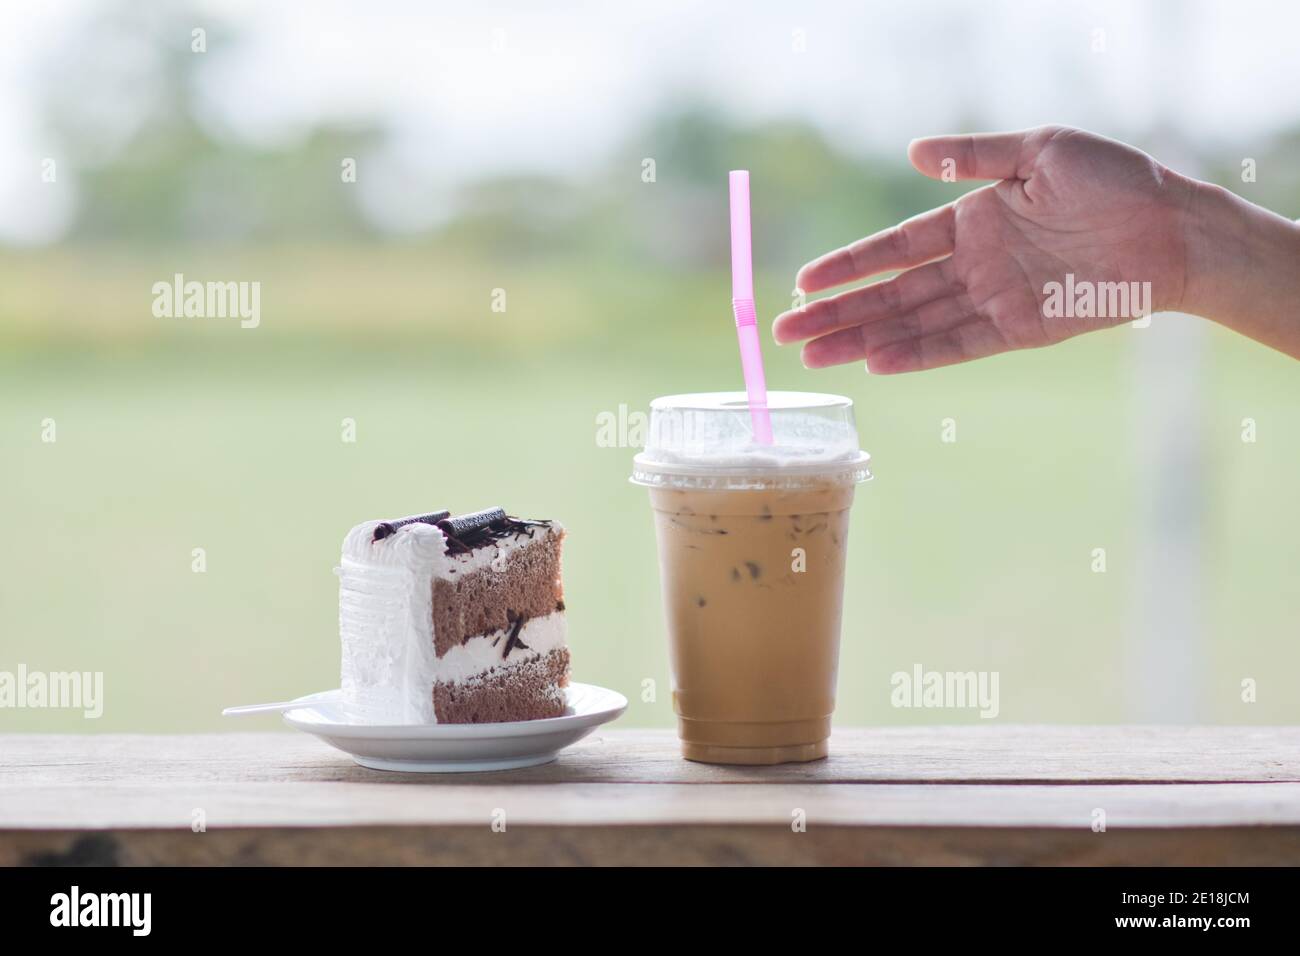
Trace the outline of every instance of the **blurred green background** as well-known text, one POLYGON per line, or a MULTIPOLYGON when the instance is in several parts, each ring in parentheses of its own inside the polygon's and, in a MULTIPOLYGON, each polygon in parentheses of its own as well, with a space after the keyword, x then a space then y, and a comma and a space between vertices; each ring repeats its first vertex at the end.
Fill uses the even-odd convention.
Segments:
MULTIPOLYGON (((10 241, 0 259, 0 669, 103 671, 106 708, 97 722, 67 710, 0 710, 0 730, 185 731, 276 726, 222 721, 221 707, 318 691, 338 684, 336 560, 343 533, 365 518, 493 506, 566 523, 565 578, 576 679, 616 687, 631 699, 627 726, 671 725, 653 532, 644 491, 626 483, 633 449, 598 444, 598 416, 643 410, 655 394, 740 387, 729 301, 725 172, 752 170, 758 303, 768 319, 789 305, 793 271, 810 257, 955 197, 969 185, 926 182, 903 163, 904 135, 888 149, 855 148, 805 117, 755 115, 671 85, 609 149, 567 174, 526 168, 461 177, 426 226, 396 229, 366 206, 364 185, 395 136, 378 118, 318 117, 287 143, 258 143, 223 131, 200 92, 223 55, 272 28, 187 8, 93 5, 57 31, 43 72, 22 87, 43 130, 21 188, 67 212, 55 235, 10 241), (190 279, 261 282, 261 326, 243 330, 236 319, 154 318, 151 287, 177 273, 190 279), (148 86, 147 103, 107 147, 93 90, 148 86), (191 53, 191 25, 209 22, 205 57, 191 53), (58 157, 57 182, 40 182, 43 156, 58 157), (358 183, 340 181, 342 158, 357 157, 358 183), (123 50, 149 51, 144 80, 123 50), (205 552, 206 572, 192 571, 194 548, 205 552)), ((1300 720, 1295 574, 1300 565, 1300 389, 1292 360, 1207 325, 1188 372, 1196 405, 1160 419, 1148 415, 1164 366, 1143 355, 1140 337, 1160 333, 1123 327, 1057 347, 914 376, 870 379, 858 365, 808 373, 793 349, 765 345, 770 387, 849 394, 877 477, 861 489, 853 519, 837 720, 845 724, 979 721, 975 711, 900 710, 889 705, 895 670, 998 670, 1003 722, 1104 722, 1157 719, 1256 723, 1300 720), (1152 607, 1193 623, 1174 646, 1149 643, 1152 607), (1180 586, 1152 564, 1167 546, 1197 572, 1180 586), (1154 465, 1170 442, 1185 471, 1154 465), (1258 681, 1258 700, 1242 702, 1242 679, 1258 681), (940 441, 944 419, 956 421, 956 442, 940 441), (1094 572, 1094 548, 1106 549, 1106 572, 1094 572), (1242 442, 1245 418, 1256 422, 1257 441, 1242 442)), ((1300 209, 1299 125, 1216 146, 1155 121, 1127 138, 1291 217, 1300 209), (1269 174, 1242 182, 1241 155, 1269 174)), ((913 135, 940 131, 919 97, 913 135)), ((1086 45, 1090 20, 1057 24, 1086 45)), ((961 129, 997 120, 974 108, 961 129)), ((279 75, 272 63, 262 81, 274 97, 279 75)), ((831 73, 844 64, 830 58, 809 68, 831 73)))

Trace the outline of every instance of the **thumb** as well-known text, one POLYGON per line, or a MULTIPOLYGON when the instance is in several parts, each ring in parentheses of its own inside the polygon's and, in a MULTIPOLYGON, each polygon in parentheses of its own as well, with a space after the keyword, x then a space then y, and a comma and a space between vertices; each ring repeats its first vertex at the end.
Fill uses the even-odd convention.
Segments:
POLYGON ((1032 153, 1024 147, 1036 129, 1016 132, 971 134, 929 137, 913 140, 908 147, 909 160, 918 171, 929 177, 949 181, 975 179, 994 180, 1027 178, 1032 153))

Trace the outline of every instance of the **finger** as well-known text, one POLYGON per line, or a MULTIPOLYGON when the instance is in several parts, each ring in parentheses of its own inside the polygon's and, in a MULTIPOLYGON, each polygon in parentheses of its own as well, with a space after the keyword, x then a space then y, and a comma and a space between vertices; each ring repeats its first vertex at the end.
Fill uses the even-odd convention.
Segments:
POLYGON ((952 204, 926 212, 847 246, 828 253, 801 268, 796 279, 796 287, 804 292, 816 292, 887 271, 910 268, 950 254, 953 250, 955 216, 952 204))
POLYGON ((891 374, 932 369, 965 362, 1008 351, 1012 347, 993 324, 985 319, 977 318, 948 330, 887 345, 869 355, 868 371, 873 374, 891 374))
POLYGON ((804 346, 801 356, 804 366, 814 369, 871 359, 874 353, 888 345, 946 331, 970 320, 973 312, 962 297, 951 296, 925 303, 912 311, 838 331, 816 338, 804 346))
POLYGON ((991 180, 1027 178, 1028 168, 1024 161, 1029 153, 1025 148, 1027 140, 1036 130, 929 137, 912 141, 908 149, 909 159, 918 171, 932 178, 955 180, 982 179, 991 180))
POLYGON ((802 308, 788 311, 775 318, 773 325, 773 338, 779 345, 824 335, 835 330, 854 326, 904 312, 951 292, 952 286, 949 275, 949 260, 945 260, 905 271, 896 277, 810 303, 802 308))

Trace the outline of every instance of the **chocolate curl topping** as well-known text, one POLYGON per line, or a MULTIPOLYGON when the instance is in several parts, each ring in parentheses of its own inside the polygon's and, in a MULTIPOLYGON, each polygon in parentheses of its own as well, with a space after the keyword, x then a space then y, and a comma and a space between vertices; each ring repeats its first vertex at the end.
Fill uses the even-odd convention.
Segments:
POLYGON ((437 525, 444 520, 450 517, 450 511, 442 511, 433 513, 406 517, 378 524, 374 530, 373 541, 379 541, 391 535, 398 529, 409 524, 418 523, 437 525))
POLYGON ((507 658, 513 649, 518 648, 522 650, 529 650, 528 646, 523 643, 519 636, 525 622, 524 618, 520 617, 514 620, 506 640, 502 655, 503 660, 507 658))
POLYGON ((445 516, 436 522, 437 526, 450 538, 461 539, 472 536, 476 532, 489 528, 493 525, 507 520, 507 515, 501 507, 496 507, 456 517, 445 516))

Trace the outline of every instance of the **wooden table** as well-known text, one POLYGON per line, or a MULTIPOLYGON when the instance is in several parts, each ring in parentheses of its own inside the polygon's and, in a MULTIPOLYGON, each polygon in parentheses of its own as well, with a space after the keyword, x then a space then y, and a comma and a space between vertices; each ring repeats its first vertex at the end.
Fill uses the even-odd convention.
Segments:
POLYGON ((727 768, 683 762, 670 732, 614 729, 588 739, 548 766, 506 773, 424 776, 367 771, 309 736, 286 733, 195 735, 0 735, 0 864, 79 862, 130 864, 1204 864, 1300 864, 1300 728, 1228 727, 974 727, 837 730, 829 761, 769 768, 727 768))

